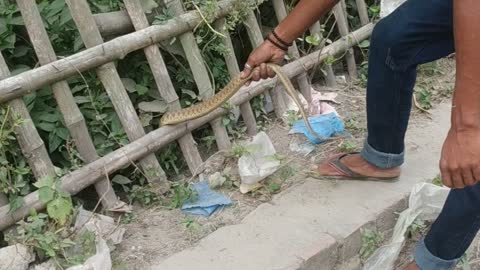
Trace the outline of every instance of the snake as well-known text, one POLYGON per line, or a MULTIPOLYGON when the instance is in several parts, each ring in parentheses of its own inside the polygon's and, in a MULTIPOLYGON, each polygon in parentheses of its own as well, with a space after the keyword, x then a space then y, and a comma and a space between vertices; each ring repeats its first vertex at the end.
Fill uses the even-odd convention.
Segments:
MULTIPOLYGON (((251 72, 250 75, 243 78, 240 74, 235 77, 221 90, 213 96, 191 106, 175 111, 168 111, 161 117, 160 122, 161 126, 178 124, 204 116, 219 107, 227 101, 244 85, 251 79, 254 72, 251 72)), ((281 67, 281 66, 271 63, 266 63, 267 67, 271 68, 280 80, 287 92, 292 98, 298 107, 304 122, 309 132, 317 138, 323 141, 329 141, 338 139, 338 137, 327 137, 321 136, 316 132, 315 132, 311 126, 307 115, 292 83, 281 67)))

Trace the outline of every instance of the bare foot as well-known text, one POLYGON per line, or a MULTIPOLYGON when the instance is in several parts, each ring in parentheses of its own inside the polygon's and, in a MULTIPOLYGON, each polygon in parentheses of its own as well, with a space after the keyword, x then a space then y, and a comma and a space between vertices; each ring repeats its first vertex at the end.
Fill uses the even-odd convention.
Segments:
MULTIPOLYGON (((396 177, 400 175, 400 167, 398 167, 387 169, 381 169, 369 163, 360 156, 360 154, 350 154, 340 159, 340 162, 353 172, 357 174, 374 178, 392 178, 396 177)), ((342 155, 341 154, 331 157, 314 168, 321 176, 346 176, 344 172, 340 170, 337 166, 332 165, 330 161, 342 155)))
POLYGON ((421 270, 416 264, 415 262, 412 262, 406 266, 403 270, 421 270))

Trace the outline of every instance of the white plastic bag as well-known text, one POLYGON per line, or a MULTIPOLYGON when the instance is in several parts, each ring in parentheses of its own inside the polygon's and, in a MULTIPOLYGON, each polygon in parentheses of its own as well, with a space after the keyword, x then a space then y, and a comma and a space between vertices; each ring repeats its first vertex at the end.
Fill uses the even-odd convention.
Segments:
POLYGON ((380 17, 383 18, 388 15, 392 12, 407 0, 381 0, 380 17))
POLYGON ((410 225, 417 219, 424 220, 434 220, 439 214, 447 197, 449 190, 448 188, 441 187, 428 183, 419 183, 413 187, 413 189, 409 199, 409 208, 403 211, 400 215, 396 224, 390 243, 379 248, 366 262, 363 269, 366 270, 392 270, 394 262, 395 262, 405 242, 405 234, 410 225))
POLYGON ((247 153, 241 156, 238 161, 239 172, 243 188, 241 187, 242 192, 247 192, 251 190, 249 187, 254 186, 259 182, 275 172, 280 167, 280 161, 275 158, 276 151, 266 132, 260 132, 255 136, 254 136, 251 142, 245 145, 247 153))

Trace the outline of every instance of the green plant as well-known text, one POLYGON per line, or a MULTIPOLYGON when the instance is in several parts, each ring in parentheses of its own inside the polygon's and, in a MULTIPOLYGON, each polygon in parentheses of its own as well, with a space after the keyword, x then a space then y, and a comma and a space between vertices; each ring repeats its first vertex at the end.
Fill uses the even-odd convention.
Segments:
POLYGON ((133 186, 129 191, 127 196, 130 203, 138 203, 143 206, 149 206, 159 201, 159 198, 156 192, 154 192, 152 187, 149 185, 141 186, 137 185, 133 185, 133 186))
POLYGON ((406 235, 411 238, 411 237, 420 233, 426 228, 426 225, 424 221, 419 219, 416 219, 407 229, 406 235))
POLYGON ((129 224, 135 220, 136 218, 135 214, 131 213, 124 213, 126 214, 122 215, 120 222, 123 224, 129 224))
POLYGON ((380 233, 376 231, 367 229, 363 229, 365 230, 362 230, 362 235, 361 237, 362 241, 362 245, 359 253, 362 260, 365 260, 373 254, 378 247, 379 247, 383 240, 383 235, 380 233))
POLYGON ((299 119, 300 119, 298 113, 295 111, 287 111, 286 120, 287 123, 289 127, 292 127, 295 122, 299 119))
POLYGON ((358 147, 355 141, 344 141, 337 147, 337 151, 342 152, 351 152, 355 151, 358 147))
POLYGON ((66 192, 61 189, 61 183, 59 180, 52 177, 45 177, 38 180, 34 185, 34 186, 38 188, 39 200, 46 204, 47 212, 49 217, 53 219, 61 225, 64 225, 73 212, 73 206, 70 194, 66 192))
POLYGON ((281 185, 278 183, 272 180, 267 180, 266 183, 265 187, 268 193, 272 194, 276 194, 276 193, 280 192, 281 188, 281 185))
POLYGON ((174 183, 171 190, 172 190, 171 198, 170 207, 174 208, 178 208, 182 206, 185 202, 191 201, 195 201, 197 198, 197 194, 195 190, 191 187, 189 183, 181 182, 178 182, 174 183))
POLYGON ((195 232, 200 230, 201 226, 199 223, 192 218, 190 217, 186 217, 183 221, 182 223, 184 224, 185 228, 189 229, 191 231, 195 232))
POLYGON ((427 110, 431 109, 433 107, 432 102, 432 92, 424 87, 418 86, 416 87, 415 88, 415 93, 417 97, 417 100, 422 109, 427 110))
POLYGON ((443 183, 440 175, 436 176, 433 180, 432 178, 432 184, 442 187, 443 185, 443 183))

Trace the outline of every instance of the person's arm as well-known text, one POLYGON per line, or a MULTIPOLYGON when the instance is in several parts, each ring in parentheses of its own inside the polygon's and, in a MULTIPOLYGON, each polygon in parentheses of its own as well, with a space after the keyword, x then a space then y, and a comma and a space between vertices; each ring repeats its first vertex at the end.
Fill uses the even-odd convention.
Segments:
MULTIPOLYGON (((309 27, 316 21, 330 10, 339 0, 301 0, 294 9, 274 30, 280 39, 287 43, 291 43, 297 38, 309 27)), ((260 66, 260 68, 255 71, 252 77, 252 80, 256 81, 260 79, 265 79, 274 75, 272 71, 267 69, 265 63, 269 62, 278 63, 282 63, 285 53, 285 51, 279 48, 267 40, 251 53, 247 61, 247 65, 242 74, 244 78, 249 75, 255 67, 260 66)), ((282 46, 281 42, 272 35, 270 35, 270 39, 282 46)))
POLYGON ((443 181, 446 186, 457 188, 461 188, 468 185, 472 185, 480 180, 480 52, 479 48, 480 44, 480 1, 476 0, 454 0, 454 29, 456 56, 456 79, 451 118, 451 127, 443 148, 440 166, 443 181))

